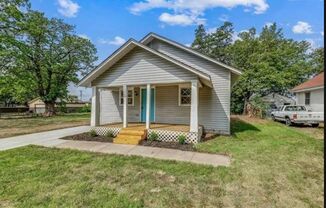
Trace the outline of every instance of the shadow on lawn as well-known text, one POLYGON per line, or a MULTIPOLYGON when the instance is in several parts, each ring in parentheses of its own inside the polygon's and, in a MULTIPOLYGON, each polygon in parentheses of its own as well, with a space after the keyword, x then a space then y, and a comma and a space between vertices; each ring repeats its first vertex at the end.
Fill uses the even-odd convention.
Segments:
POLYGON ((231 134, 233 135, 237 133, 248 131, 261 131, 253 125, 248 122, 244 121, 244 120, 237 117, 235 117, 231 119, 231 134))

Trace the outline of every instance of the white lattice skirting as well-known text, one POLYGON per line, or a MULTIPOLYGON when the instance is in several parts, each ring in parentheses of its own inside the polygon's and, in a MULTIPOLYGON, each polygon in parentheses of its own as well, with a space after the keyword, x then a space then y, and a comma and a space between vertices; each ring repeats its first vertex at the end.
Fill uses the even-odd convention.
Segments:
POLYGON ((186 138, 186 143, 197 143, 199 142, 202 135, 202 127, 199 127, 199 129, 198 133, 192 132, 187 132, 175 131, 165 130, 149 129, 147 135, 149 135, 153 132, 154 132, 158 135, 158 139, 159 141, 170 142, 178 142, 178 138, 180 135, 184 135, 186 138))
POLYGON ((121 128, 117 127, 93 127, 92 130, 95 130, 97 134, 97 135, 101 135, 104 136, 109 132, 110 132, 114 135, 112 136, 118 136, 116 135, 120 132, 121 128))

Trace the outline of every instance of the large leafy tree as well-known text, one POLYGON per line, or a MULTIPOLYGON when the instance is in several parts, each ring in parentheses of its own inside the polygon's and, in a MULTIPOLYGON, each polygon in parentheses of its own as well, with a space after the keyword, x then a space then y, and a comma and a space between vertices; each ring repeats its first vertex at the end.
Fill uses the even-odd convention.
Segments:
MULTIPOLYGON (((305 41, 297 41, 284 37, 283 31, 274 24, 263 27, 261 33, 257 34, 256 29, 252 28, 247 31, 240 33, 237 40, 231 41, 230 37, 234 36, 233 31, 232 24, 228 23, 224 23, 224 25, 217 29, 216 32, 205 36, 204 44, 195 48, 200 48, 209 56, 221 61, 232 65, 242 70, 243 72, 232 91, 232 101, 231 106, 233 112, 243 112, 253 95, 265 95, 274 92, 284 94, 289 94, 289 89, 307 79, 312 75, 322 70, 323 61, 323 49, 314 50, 311 54, 311 47, 309 43, 305 41), (215 41, 208 42, 211 38, 215 41)), ((200 32, 205 33, 205 30, 200 32)))
POLYGON ((192 44, 192 48, 215 59, 224 63, 229 63, 230 61, 228 52, 227 48, 232 44, 233 40, 232 41, 234 31, 233 26, 233 24, 229 22, 223 22, 225 23, 221 26, 215 29, 216 30, 210 33, 207 33, 203 25, 199 25, 197 29, 195 31, 195 39, 193 43, 192 44))
POLYGON ((36 93, 42 99, 45 104, 45 115, 50 116, 55 113, 55 101, 59 98, 65 98, 67 95, 67 89, 69 82, 78 82, 78 76, 87 73, 93 68, 93 64, 96 59, 96 50, 93 44, 88 40, 80 37, 75 34, 74 27, 65 23, 61 20, 55 18, 49 19, 39 12, 29 10, 23 13, 19 22, 8 22, 9 28, 15 28, 15 32, 4 32, 2 33, 7 43, 2 43, 10 56, 2 56, 8 61, 6 66, 2 66, 2 72, 8 76, 13 76, 16 80, 20 80, 24 84, 29 83, 28 89, 36 93))

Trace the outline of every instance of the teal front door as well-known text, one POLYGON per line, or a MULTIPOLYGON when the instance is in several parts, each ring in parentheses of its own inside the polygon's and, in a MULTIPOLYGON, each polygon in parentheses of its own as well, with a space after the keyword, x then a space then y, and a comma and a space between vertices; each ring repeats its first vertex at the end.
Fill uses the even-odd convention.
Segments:
MULTIPOLYGON (((147 90, 145 89, 141 89, 141 122, 146 122, 146 106, 147 94, 147 90)), ((155 103, 155 89, 152 88, 151 91, 150 108, 150 121, 152 122, 154 121, 155 103)))

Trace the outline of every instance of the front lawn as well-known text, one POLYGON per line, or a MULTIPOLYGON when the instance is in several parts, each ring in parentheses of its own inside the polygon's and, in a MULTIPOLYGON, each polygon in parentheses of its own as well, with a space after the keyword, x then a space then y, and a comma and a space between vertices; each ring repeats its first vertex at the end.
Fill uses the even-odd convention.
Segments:
POLYGON ((232 137, 221 136, 196 146, 199 151, 230 154, 233 160, 230 167, 212 167, 180 162, 158 160, 154 159, 101 154, 59 149, 52 149, 32 146, 0 152, 0 207, 12 206, 23 207, 32 207, 36 206, 45 207, 144 207, 323 207, 324 195, 323 184, 324 180, 323 163, 323 140, 316 139, 305 133, 271 121, 258 120, 239 117, 233 119, 232 128, 234 133, 232 137))
POLYGON ((0 119, 0 138, 4 138, 23 134, 27 134, 45 131, 64 128, 85 125, 89 125, 90 119, 90 113, 69 113, 71 114, 66 114, 49 117, 42 117, 26 118, 4 119, 0 119))

